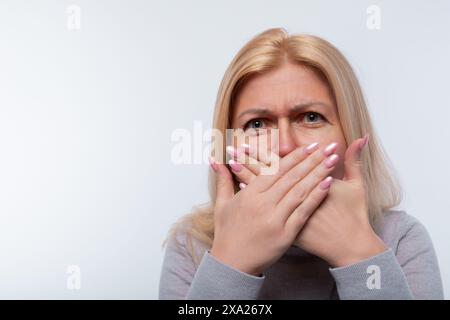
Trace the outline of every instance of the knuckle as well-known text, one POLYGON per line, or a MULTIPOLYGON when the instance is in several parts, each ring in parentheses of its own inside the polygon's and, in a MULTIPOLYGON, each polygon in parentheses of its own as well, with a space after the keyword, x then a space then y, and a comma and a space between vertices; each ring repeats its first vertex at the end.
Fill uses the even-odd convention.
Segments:
POLYGON ((299 210, 298 215, 298 225, 302 226, 305 225, 309 216, 306 212, 305 210, 299 210))
POLYGON ((295 190, 295 196, 301 200, 303 202, 306 198, 308 194, 307 190, 306 190, 305 186, 301 185, 303 186, 297 186, 295 190))
POLYGON ((289 186, 293 186, 291 185, 297 186, 301 181, 302 180, 299 175, 295 172, 290 172, 286 174, 285 180, 285 184, 289 186))
POLYGON ((295 210, 295 211, 297 226, 303 226, 306 222, 309 216, 309 215, 306 210, 302 207, 300 207, 295 210))
POLYGON ((264 220, 265 229, 269 231, 271 234, 278 235, 280 234, 280 230, 282 226, 281 226, 279 222, 275 217, 271 215, 264 220))

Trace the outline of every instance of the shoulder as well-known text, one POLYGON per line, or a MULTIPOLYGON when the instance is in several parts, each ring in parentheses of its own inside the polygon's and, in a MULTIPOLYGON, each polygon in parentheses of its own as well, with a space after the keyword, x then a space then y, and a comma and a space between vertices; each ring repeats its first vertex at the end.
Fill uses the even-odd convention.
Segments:
POLYGON ((196 267, 201 259, 205 251, 209 249, 208 245, 195 238, 186 228, 177 228, 171 230, 167 238, 166 245, 166 257, 171 257, 176 258, 176 261, 180 262, 183 260, 186 262, 192 263, 192 265, 196 267))
POLYGON ((397 210, 391 209, 384 212, 382 219, 376 227, 375 230, 378 235, 387 245, 397 251, 401 242, 413 245, 424 244, 430 242, 429 235, 424 225, 415 217, 402 210, 397 210))
POLYGON ((192 244, 189 233, 182 228, 172 228, 169 232, 165 242, 165 252, 160 275, 159 290, 159 299, 184 299, 192 282, 198 266, 197 258, 193 252, 197 252, 197 255, 200 254, 200 248, 195 240, 192 244))

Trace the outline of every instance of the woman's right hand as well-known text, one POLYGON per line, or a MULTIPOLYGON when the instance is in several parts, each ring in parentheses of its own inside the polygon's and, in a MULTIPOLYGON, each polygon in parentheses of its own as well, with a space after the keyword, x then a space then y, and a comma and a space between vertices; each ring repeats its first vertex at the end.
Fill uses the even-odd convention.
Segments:
POLYGON ((226 165, 218 163, 210 159, 211 167, 216 173, 216 187, 217 193, 214 211, 214 238, 210 254, 223 263, 243 272, 257 276, 261 275, 263 271, 279 259, 292 244, 298 234, 310 216, 320 204, 328 192, 331 181, 329 175, 337 162, 338 155, 332 153, 336 150, 336 146, 319 150, 314 144, 311 148, 298 148, 278 161, 279 169, 272 175, 259 175, 244 189, 235 194, 232 175, 226 165))

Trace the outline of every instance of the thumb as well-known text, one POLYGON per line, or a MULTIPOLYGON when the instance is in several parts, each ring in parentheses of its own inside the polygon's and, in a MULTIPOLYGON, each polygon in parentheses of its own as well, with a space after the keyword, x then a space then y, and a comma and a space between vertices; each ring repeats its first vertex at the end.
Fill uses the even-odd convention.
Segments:
POLYGON ((216 174, 216 203, 223 202, 231 198, 234 194, 234 188, 232 175, 228 169, 225 164, 219 163, 211 157, 209 159, 210 165, 213 170, 216 174))
POLYGON ((344 170, 344 176, 343 180, 347 181, 350 180, 362 180, 362 157, 361 157, 364 147, 368 144, 369 136, 367 133, 364 137, 356 140, 348 147, 345 153, 344 170))

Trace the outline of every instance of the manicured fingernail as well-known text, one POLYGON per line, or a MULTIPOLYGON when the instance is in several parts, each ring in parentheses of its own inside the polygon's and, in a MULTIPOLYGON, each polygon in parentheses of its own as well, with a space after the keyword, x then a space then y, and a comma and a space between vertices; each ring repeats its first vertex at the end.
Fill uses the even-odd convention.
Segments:
POLYGON ((231 145, 226 147, 226 152, 231 156, 234 158, 237 158, 239 154, 239 151, 232 146, 231 145))
POLYGON ((251 145, 247 144, 243 143, 245 144, 241 144, 240 148, 246 153, 250 155, 251 155, 253 151, 250 146, 251 145))
POLYGON ((304 152, 308 154, 312 153, 313 149, 314 151, 318 145, 318 142, 315 142, 311 144, 306 147, 305 146, 304 152))
POLYGON ((332 154, 335 150, 337 146, 337 143, 335 142, 330 144, 324 149, 324 152, 325 156, 328 156, 332 154))
POLYGON ((365 138, 360 142, 359 149, 361 150, 367 145, 369 138, 369 134, 367 134, 363 137, 365 138))
POLYGON ((324 190, 328 189, 330 186, 332 182, 333 178, 330 176, 329 176, 323 180, 320 184, 320 188, 324 190))
POLYGON ((218 165, 212 157, 209 157, 209 162, 212 169, 217 172, 218 169, 218 165))
POLYGON ((241 171, 243 167, 243 166, 232 159, 230 159, 229 162, 228 162, 233 171, 237 173, 241 171))
POLYGON ((240 184, 239 182, 239 185, 240 189, 244 189, 246 186, 246 184, 241 182, 240 184))
POLYGON ((330 168, 334 166, 337 162, 339 158, 340 157, 336 154, 333 154, 327 158, 326 159, 324 163, 327 168, 330 168))

